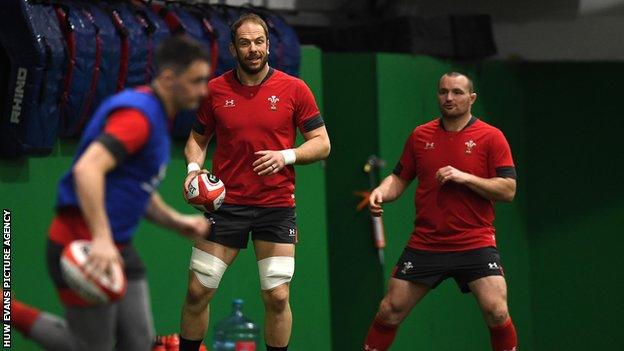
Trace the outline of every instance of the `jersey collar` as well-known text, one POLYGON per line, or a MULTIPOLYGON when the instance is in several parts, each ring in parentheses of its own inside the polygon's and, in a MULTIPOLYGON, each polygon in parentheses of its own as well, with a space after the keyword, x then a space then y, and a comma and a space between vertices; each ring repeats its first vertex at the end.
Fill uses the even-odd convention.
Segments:
MULTIPOLYGON (((274 71, 275 70, 271 67, 269 67, 269 70, 263 80, 256 86, 259 86, 263 84, 273 75, 274 71)), ((247 86, 242 83, 239 79, 237 72, 237 70, 236 68, 232 70, 232 74, 235 81, 239 83, 241 86, 248 87, 254 87, 252 86, 247 86)))
MULTIPOLYGON (((469 127, 475 123, 478 119, 475 117, 471 115, 471 117, 469 121, 459 132, 466 130, 469 127)), ((444 126, 442 119, 443 118, 439 118, 439 125, 442 130, 447 131, 444 126)))

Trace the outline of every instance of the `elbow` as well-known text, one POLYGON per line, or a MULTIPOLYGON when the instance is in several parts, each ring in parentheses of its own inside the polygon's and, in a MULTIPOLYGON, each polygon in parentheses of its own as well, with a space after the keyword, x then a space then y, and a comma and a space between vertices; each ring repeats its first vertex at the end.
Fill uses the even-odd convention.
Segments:
POLYGON ((72 170, 72 174, 74 178, 74 180, 78 180, 84 177, 84 175, 88 172, 88 168, 86 164, 83 162, 78 161, 73 167, 72 170))
POLYGON ((324 146, 323 150, 322 155, 321 154, 323 160, 327 159, 329 157, 331 150, 331 144, 329 140, 327 140, 325 144, 324 142, 324 146))
POLYGON ((501 199, 500 199, 501 201, 511 203, 514 199, 516 194, 515 189, 510 191, 509 191, 504 194, 503 195, 501 199))

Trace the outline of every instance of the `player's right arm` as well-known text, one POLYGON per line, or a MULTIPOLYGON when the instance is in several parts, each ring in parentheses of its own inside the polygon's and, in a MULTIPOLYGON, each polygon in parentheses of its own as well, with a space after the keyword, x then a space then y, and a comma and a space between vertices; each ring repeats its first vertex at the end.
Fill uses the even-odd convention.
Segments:
POLYGON ((117 248, 114 243, 111 227, 105 207, 105 178, 107 173, 111 171, 129 155, 133 154, 145 145, 149 136, 150 125, 147 119, 140 111, 132 109, 119 109, 111 114, 108 119, 101 135, 89 145, 77 161, 72 169, 75 187, 82 215, 86 222, 92 237, 92 243, 86 265, 86 273, 96 277, 109 269, 113 263, 122 263, 122 259, 117 248))
POLYGON ((194 130, 192 130, 185 146, 184 153, 187 162, 188 172, 183 185, 183 193, 186 200, 186 191, 191 180, 198 174, 202 172, 208 172, 202 168, 206 158, 206 151, 212 135, 207 136, 199 133, 194 130))
POLYGON ((385 178, 379 186, 372 191, 369 200, 369 209, 374 216, 381 216, 383 212, 382 203, 387 202, 391 202, 397 199, 409 185, 410 181, 403 179, 395 174, 391 174, 385 178))
POLYGON ((405 144, 399 161, 394 169, 392 174, 386 177, 379 186, 372 191, 369 200, 369 208, 373 216, 380 216, 383 212, 382 203, 396 200, 405 190, 416 176, 416 161, 414 149, 416 135, 414 131, 408 138, 405 144))
POLYGON ((214 115, 212 109, 212 95, 209 94, 203 102, 196 116, 196 120, 190 133, 185 146, 184 153, 187 163, 187 175, 183 184, 183 196, 187 202, 186 195, 187 189, 189 184, 194 177, 200 173, 208 173, 203 167, 206 157, 207 147, 210 141, 214 131, 215 123, 214 115))
POLYGON ((99 276, 116 262, 121 263, 121 258, 113 240, 110 224, 105 209, 104 201, 105 185, 105 174, 116 167, 117 162, 112 153, 101 143, 96 141, 90 145, 78 160, 73 168, 74 184, 82 215, 86 222, 92 237, 92 245, 85 268, 88 275, 99 276))

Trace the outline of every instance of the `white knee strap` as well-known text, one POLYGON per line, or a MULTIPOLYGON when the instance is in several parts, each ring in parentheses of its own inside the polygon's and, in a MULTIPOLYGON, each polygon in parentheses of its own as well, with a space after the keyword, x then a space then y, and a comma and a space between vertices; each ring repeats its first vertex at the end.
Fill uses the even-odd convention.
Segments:
POLYGON ((208 288, 215 289, 219 286, 220 281, 224 273, 228 266, 219 258, 194 247, 193 246, 189 269, 193 271, 201 284, 208 288))
POLYGON ((276 287, 280 285, 291 281, 294 273, 295 262, 294 257, 280 256, 271 257, 258 261, 260 281, 262 290, 268 290, 276 287))

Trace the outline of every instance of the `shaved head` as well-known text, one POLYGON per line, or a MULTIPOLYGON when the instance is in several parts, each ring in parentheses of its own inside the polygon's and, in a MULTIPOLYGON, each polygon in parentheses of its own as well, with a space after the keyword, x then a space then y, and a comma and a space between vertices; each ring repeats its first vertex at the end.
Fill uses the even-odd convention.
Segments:
POLYGON ((474 91, 474 85, 471 79, 466 75, 462 73, 456 71, 452 71, 444 74, 440 79, 440 81, 445 77, 457 78, 458 77, 463 77, 465 78, 467 82, 467 86, 466 87, 469 93, 473 93, 474 91))

